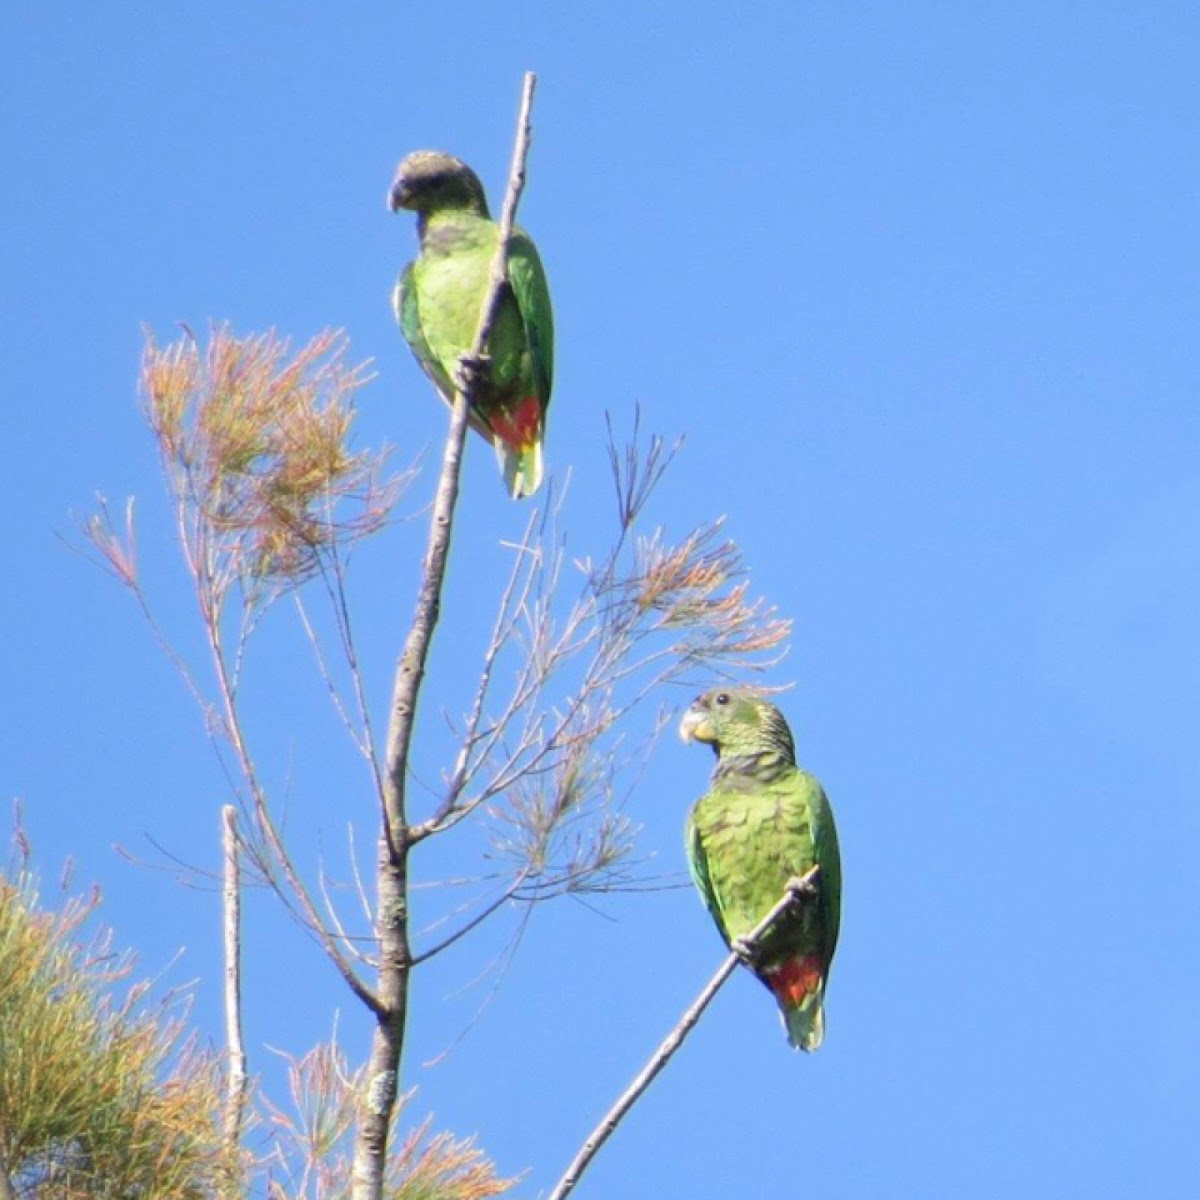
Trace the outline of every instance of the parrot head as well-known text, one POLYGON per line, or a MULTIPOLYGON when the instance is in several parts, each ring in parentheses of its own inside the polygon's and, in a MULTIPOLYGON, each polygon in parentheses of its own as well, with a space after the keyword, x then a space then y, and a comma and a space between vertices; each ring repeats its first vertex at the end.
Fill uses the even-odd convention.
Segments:
POLYGON ((686 742, 698 741, 711 745, 718 757, 730 757, 773 752, 782 756, 791 764, 795 761, 794 743, 787 722, 777 708, 755 693, 745 689, 717 688, 700 695, 687 710, 680 723, 680 736, 686 742))
POLYGON ((418 151, 408 155, 399 165, 389 193, 389 207, 394 212, 404 209, 425 213, 442 209, 463 209, 480 216, 489 215, 483 185, 471 168, 458 158, 438 151, 418 151))

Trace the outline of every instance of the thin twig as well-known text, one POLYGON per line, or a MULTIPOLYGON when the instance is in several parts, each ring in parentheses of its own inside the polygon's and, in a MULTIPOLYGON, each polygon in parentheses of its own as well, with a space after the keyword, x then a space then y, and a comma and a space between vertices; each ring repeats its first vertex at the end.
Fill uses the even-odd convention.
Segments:
MULTIPOLYGON (((356 938, 347 931, 330 893, 323 862, 318 864, 318 884, 325 907, 334 932, 349 954, 364 965, 373 968, 377 966, 377 961, 359 949, 355 944, 356 938)), ((373 942, 375 938, 363 936, 356 940, 373 942)))
POLYGON ((365 921, 369 924, 373 921, 373 916, 370 903, 359 868, 353 823, 347 824, 348 855, 356 891, 365 921))
POLYGON ((345 658, 353 684, 361 732, 361 743, 371 771, 376 793, 382 802, 384 788, 382 770, 376 745, 366 694, 364 675, 360 667, 346 589, 346 565, 341 559, 336 540, 331 545, 332 583, 324 567, 321 573, 333 611, 345 658))
MULTIPOLYGON (((672 1031, 663 1041, 627 1089, 591 1133, 546 1200, 564 1200, 574 1188, 592 1159, 626 1114, 677 1050, 707 1007, 741 960, 738 954, 731 952, 672 1031)), ((790 881, 783 896, 743 941, 742 949, 751 956, 778 919, 790 909, 815 894, 814 883, 820 869, 815 866, 799 878, 790 881)))
POLYGON ((469 933, 512 898, 520 889, 529 873, 529 867, 519 871, 508 887, 458 929, 433 946, 414 956, 413 961, 414 965, 431 958, 440 953, 469 933))
POLYGON ((319 673, 329 695, 332 704, 358 753, 369 760, 371 756, 370 747, 365 737, 355 725, 349 714, 331 670, 319 638, 306 609, 301 593, 297 591, 294 595, 294 603, 302 629, 314 653, 319 673))

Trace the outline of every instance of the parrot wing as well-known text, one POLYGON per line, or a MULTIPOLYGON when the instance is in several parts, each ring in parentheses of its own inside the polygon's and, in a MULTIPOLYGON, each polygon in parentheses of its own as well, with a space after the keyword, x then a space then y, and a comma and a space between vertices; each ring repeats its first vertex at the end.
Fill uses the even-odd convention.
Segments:
POLYGON ((686 825, 686 852, 689 870, 693 882, 727 946, 729 945, 725 917, 709 871, 708 862, 702 839, 693 813, 686 825))
POLYGON ((407 265, 401 274, 394 290, 392 300, 394 314, 402 332, 421 368, 431 379, 447 403, 452 403, 455 390, 452 382, 427 342, 422 325, 416 272, 417 262, 412 262, 407 265))
POLYGON ((830 805, 822 787, 813 780, 815 790, 814 823, 815 859, 821 870, 819 889, 819 903, 822 909, 825 934, 825 962, 831 962, 836 947, 840 926, 840 905, 842 885, 841 861, 837 835, 830 805))
POLYGON ((523 322, 529 347, 535 382, 544 410, 549 401, 553 380, 554 356, 554 329, 551 299, 543 267, 536 247, 530 238, 521 231, 515 231, 509 243, 508 268, 510 286, 523 322))

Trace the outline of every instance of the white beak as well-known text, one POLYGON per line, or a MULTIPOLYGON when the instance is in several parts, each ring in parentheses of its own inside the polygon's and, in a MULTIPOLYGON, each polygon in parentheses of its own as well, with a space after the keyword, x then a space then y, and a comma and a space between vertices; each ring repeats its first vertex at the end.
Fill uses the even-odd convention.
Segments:
POLYGON ((696 731, 705 719, 705 713, 692 706, 686 711, 680 723, 679 734, 684 743, 689 743, 695 740, 696 731))

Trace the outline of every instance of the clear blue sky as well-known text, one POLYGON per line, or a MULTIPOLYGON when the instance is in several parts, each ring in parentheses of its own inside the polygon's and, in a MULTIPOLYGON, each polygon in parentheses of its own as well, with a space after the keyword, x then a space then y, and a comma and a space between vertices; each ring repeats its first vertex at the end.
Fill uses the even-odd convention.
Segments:
MULTIPOLYGON (((804 762, 824 780, 841 822, 848 895, 825 1049, 809 1058, 787 1051, 768 997, 747 977, 736 978, 576 1193, 582 1198, 1195 1196, 1200 1185, 1200 804, 1200 361, 1200 10, 1194 3, 671 3, 652 5, 6 4, 0 12, 0 364, 5 402, 3 789, 22 801, 43 871, 74 855, 80 881, 100 880, 117 934, 171 983, 196 978, 196 1018, 217 1037, 219 956, 214 897, 117 858, 113 844, 213 864, 223 789, 194 709, 124 596, 55 538, 99 491, 140 496, 146 581, 186 650, 196 649, 135 387, 142 322, 162 335, 215 318, 302 338, 341 325, 379 376, 363 397, 362 438, 396 442, 403 458, 437 444, 445 417, 393 329, 387 294, 415 236, 383 203, 395 161, 412 148, 440 146, 469 159, 499 194, 523 69, 539 71, 536 134, 523 220, 539 239, 555 291, 560 365, 548 448, 553 469, 573 468, 573 518, 586 530, 607 513, 602 412, 689 437, 657 512, 674 531, 724 513, 762 591, 797 622, 793 653, 777 672, 804 762)), ((485 994, 467 984, 485 943, 446 958, 417 982, 407 1066, 418 1110, 479 1139, 507 1172, 530 1168, 523 1196, 543 1189, 719 960, 719 944, 696 898, 679 889, 611 900, 600 918, 569 901, 541 912, 484 1020, 441 1067, 420 1066, 452 1042, 485 994)), ((370 829, 369 794, 282 609, 257 674, 255 730, 267 769, 290 790, 293 824, 339 847, 347 821, 370 829)), ((355 1053, 365 1024, 329 968, 264 898, 251 897, 250 1034, 257 1070, 274 1071, 265 1043, 298 1052, 329 1031, 334 1010, 355 1053)), ((476 628, 475 596, 526 514, 502 502, 490 453, 473 444, 446 624, 476 628)), ((364 553, 359 596, 379 706, 412 602, 420 527, 408 523, 364 553)), ((665 739, 632 806, 658 871, 682 871, 681 824, 708 776, 708 756, 665 739)), ((470 679, 472 639, 440 642, 433 668, 449 681, 470 679)))

